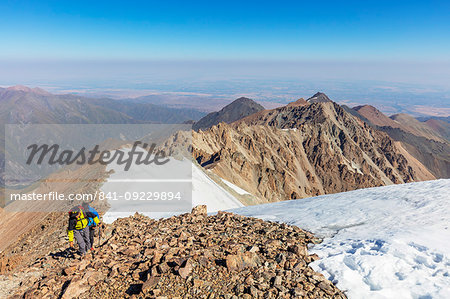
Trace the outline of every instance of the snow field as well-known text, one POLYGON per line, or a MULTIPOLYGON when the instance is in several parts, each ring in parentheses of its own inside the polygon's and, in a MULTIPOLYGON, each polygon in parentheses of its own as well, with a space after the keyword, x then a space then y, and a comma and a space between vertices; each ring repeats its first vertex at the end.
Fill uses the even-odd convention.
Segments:
POLYGON ((320 272, 333 282, 351 298, 450 298, 450 180, 431 181, 358 190, 349 192, 242 208, 232 211, 243 215, 295 225, 310 231, 323 238, 323 242, 310 249, 310 253, 317 253, 321 259, 311 264, 314 269, 320 272))

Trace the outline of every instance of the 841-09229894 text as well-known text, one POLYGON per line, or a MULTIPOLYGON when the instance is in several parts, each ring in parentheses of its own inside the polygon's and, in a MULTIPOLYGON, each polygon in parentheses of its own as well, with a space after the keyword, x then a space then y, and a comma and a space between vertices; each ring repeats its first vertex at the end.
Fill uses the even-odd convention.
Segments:
POLYGON ((159 192, 161 191, 153 192, 148 191, 146 192, 142 191, 140 192, 126 192, 122 193, 116 192, 109 192, 105 193, 101 192, 99 195, 99 200, 105 200, 103 199, 112 200, 131 200, 152 201, 167 201, 178 200, 178 201, 182 199, 181 192, 171 192, 173 191, 165 192, 159 192))

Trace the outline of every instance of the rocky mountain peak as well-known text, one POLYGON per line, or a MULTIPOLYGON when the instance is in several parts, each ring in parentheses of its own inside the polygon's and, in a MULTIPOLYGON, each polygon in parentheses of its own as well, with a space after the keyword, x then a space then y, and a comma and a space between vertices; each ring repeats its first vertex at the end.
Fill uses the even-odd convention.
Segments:
POLYGON ((240 97, 217 112, 213 112, 207 115, 192 126, 194 130, 205 129, 209 128, 220 123, 221 122, 230 123, 234 122, 254 113, 264 110, 264 107, 252 100, 244 97, 240 97))
POLYGON ((259 105, 256 102, 251 99, 245 97, 241 97, 237 99, 233 101, 233 102, 223 108, 227 107, 231 105, 242 104, 250 104, 250 105, 254 104, 259 105))
POLYGON ((219 112, 224 112, 231 111, 235 109, 247 109, 245 108, 254 109, 256 113, 257 111, 264 110, 264 107, 259 104, 253 100, 245 97, 240 97, 220 110, 219 112))
POLYGON ((325 94, 321 92, 318 92, 311 97, 307 99, 307 102, 312 103, 317 103, 332 102, 329 97, 325 94))
POLYGON ((354 110, 358 112, 361 110, 373 111, 374 112, 379 113, 379 110, 374 107, 374 106, 366 104, 367 105, 361 105, 353 107, 354 110))

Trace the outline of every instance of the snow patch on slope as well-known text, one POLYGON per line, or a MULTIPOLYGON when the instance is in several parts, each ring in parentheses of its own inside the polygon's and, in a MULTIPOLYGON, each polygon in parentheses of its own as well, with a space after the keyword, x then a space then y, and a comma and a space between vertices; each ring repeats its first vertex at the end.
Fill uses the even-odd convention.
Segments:
MULTIPOLYGON (((216 212, 220 210, 224 210, 243 207, 242 203, 207 176, 201 168, 190 161, 184 160, 183 163, 190 163, 192 170, 192 206, 203 205, 207 205, 208 212, 216 212)), ((121 167, 112 167, 115 171, 103 186, 101 190, 106 193, 115 191, 122 195, 128 192, 132 192, 137 189, 133 185, 144 179, 152 179, 159 176, 154 171, 150 171, 150 168, 143 165, 131 167, 129 171, 124 172, 121 167), (127 185, 122 184, 119 188, 126 188, 118 190, 115 181, 126 178, 130 181, 127 185)), ((143 202, 135 201, 128 201, 129 207, 124 207, 124 201, 109 201, 111 207, 103 217, 103 221, 107 223, 112 223, 118 218, 128 217, 136 212, 140 212, 145 215, 155 219, 177 215, 183 212, 141 212, 139 205, 143 202), (129 212, 118 212, 126 210, 129 212)), ((190 209, 183 211, 190 212, 190 209)))
POLYGON ((298 226, 324 238, 323 242, 313 247, 310 253, 316 253, 322 258, 310 265, 332 281, 351 298, 450 298, 450 180, 431 181, 358 190, 349 192, 242 208, 232 211, 239 214, 298 226))
POLYGON ((193 206, 202 205, 207 205, 208 212, 216 212, 220 210, 233 209, 231 208, 243 207, 243 204, 237 199, 220 186, 209 177, 205 173, 199 166, 193 165, 192 169, 193 189, 193 206))
POLYGON ((229 187, 235 191, 239 194, 242 195, 246 195, 250 194, 250 193, 243 189, 226 180, 222 178, 220 179, 229 187))

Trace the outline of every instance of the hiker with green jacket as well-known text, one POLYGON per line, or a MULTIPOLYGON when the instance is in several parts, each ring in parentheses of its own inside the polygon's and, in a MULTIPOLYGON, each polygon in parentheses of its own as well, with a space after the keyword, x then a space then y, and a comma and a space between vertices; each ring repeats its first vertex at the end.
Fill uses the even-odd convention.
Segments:
POLYGON ((69 212, 68 235, 70 247, 74 248, 73 239, 75 238, 79 246, 80 255, 84 256, 89 249, 91 248, 89 230, 89 218, 92 218, 97 225, 99 223, 99 219, 92 213, 88 211, 83 211, 84 210, 79 206, 72 208, 69 212))

